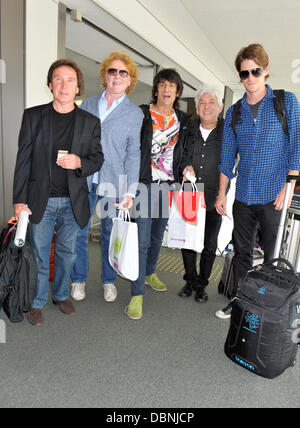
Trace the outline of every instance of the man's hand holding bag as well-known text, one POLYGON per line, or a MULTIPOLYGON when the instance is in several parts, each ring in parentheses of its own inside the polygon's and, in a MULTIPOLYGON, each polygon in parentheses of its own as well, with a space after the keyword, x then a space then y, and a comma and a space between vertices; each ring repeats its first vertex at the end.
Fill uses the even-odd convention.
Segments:
POLYGON ((204 184, 185 183, 180 189, 174 191, 168 226, 168 247, 175 248, 181 248, 190 249, 200 253, 203 250, 204 242, 206 207, 204 196, 204 184))

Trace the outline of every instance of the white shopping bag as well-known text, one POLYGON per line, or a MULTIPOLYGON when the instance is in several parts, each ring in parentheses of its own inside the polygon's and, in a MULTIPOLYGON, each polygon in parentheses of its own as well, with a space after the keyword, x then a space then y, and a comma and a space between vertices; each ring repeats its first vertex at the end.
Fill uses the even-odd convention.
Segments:
POLYGON ((233 221, 233 217, 232 210, 235 197, 236 183, 236 178, 232 179, 230 184, 230 188, 227 194, 227 198, 226 207, 227 216, 222 216, 222 221, 220 230, 218 236, 217 255, 222 255, 225 249, 232 239, 233 225, 234 227, 233 221))
POLYGON ((118 217, 113 219, 113 225, 110 237, 109 252, 109 261, 114 270, 121 276, 132 281, 137 280, 139 273, 139 261, 138 238, 137 224, 130 221, 129 210, 120 210, 118 217))
POLYGON ((193 184, 186 184, 178 191, 173 191, 173 197, 168 225, 168 247, 173 248, 180 248, 191 249, 200 253, 204 246, 205 221, 206 215, 206 207, 205 203, 203 185, 197 185, 193 184))

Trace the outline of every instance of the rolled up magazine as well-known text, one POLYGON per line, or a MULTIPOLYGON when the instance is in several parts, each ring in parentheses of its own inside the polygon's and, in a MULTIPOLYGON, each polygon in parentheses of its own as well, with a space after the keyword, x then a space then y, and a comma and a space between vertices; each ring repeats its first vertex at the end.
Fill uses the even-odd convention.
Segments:
POLYGON ((25 211, 21 211, 17 227, 15 236, 14 243, 17 247, 22 247, 25 243, 27 228, 29 218, 29 214, 25 211))

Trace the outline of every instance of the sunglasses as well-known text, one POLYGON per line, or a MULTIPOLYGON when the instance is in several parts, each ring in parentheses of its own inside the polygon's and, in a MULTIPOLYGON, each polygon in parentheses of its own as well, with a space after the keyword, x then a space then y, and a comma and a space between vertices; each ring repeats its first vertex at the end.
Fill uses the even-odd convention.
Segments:
POLYGON ((249 77, 250 73, 255 77, 257 78, 261 76, 264 70, 263 68, 255 68, 253 69, 240 71, 239 74, 241 80, 245 80, 249 77))
POLYGON ((120 69, 112 68, 111 68, 107 69, 107 71, 108 75, 113 76, 117 76, 119 74, 120 77, 124 78, 128 77, 129 73, 128 71, 120 69))

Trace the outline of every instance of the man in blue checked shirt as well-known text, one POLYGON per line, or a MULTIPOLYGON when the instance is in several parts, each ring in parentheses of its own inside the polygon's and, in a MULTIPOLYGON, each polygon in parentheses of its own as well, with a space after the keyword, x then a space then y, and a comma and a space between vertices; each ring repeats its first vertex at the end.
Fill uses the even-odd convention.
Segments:
MULTIPOLYGON (((233 236, 235 255, 233 261, 234 287, 233 296, 236 292, 238 281, 252 266, 253 249, 258 224, 261 230, 264 248, 265 261, 272 259, 275 245, 277 232, 286 189, 286 179, 288 174, 298 175, 300 168, 300 108, 296 96, 289 92, 285 92, 285 107, 287 116, 288 134, 285 133, 274 110, 273 91, 265 82, 269 75, 269 61, 267 53, 260 44, 252 44, 247 47, 241 49, 236 58, 235 65, 246 91, 240 105, 241 117, 239 122, 235 127, 235 133, 231 125, 232 119, 233 105, 228 109, 225 120, 221 155, 219 192, 215 205, 217 212, 222 215, 226 215, 226 190, 229 180, 234 177, 233 171, 237 153, 239 157, 237 181, 235 200, 233 208, 234 226, 233 236)), ((216 312, 216 316, 223 319, 230 318, 232 309, 232 301, 224 308, 216 312)))

